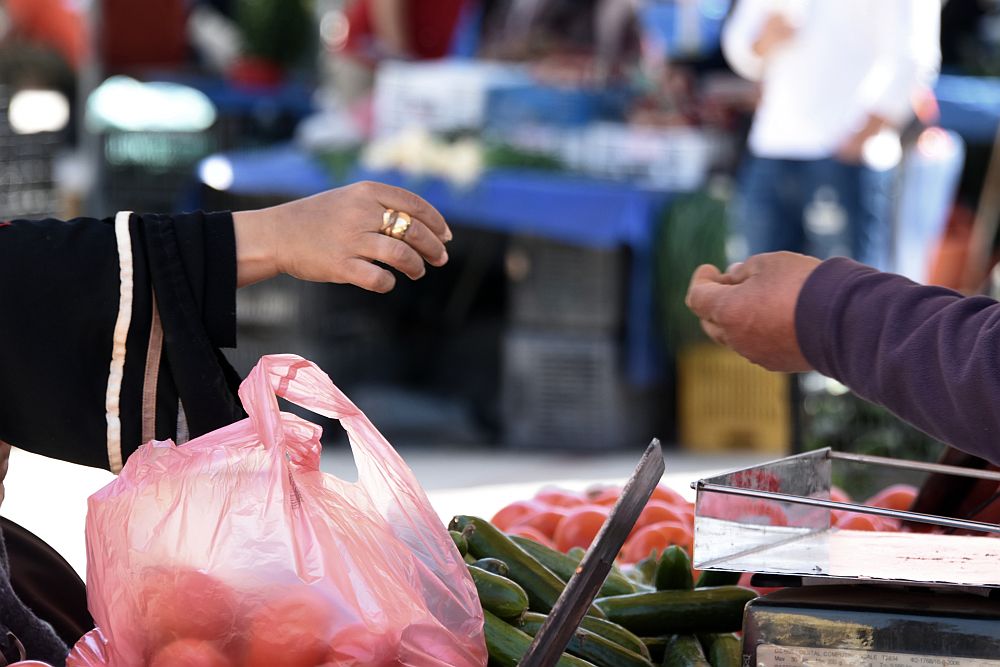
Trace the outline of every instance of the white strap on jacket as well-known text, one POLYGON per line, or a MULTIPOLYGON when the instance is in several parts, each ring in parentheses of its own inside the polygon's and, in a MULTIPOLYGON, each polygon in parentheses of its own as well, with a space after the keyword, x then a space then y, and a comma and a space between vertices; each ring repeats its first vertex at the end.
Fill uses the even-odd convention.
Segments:
POLYGON ((106 395, 107 442, 109 469, 114 473, 118 474, 123 466, 121 440, 120 399, 126 353, 126 343, 131 321, 133 302, 133 257, 129 224, 131 211, 122 211, 117 214, 115 220, 115 232, 119 259, 120 279, 120 295, 118 312, 113 335, 113 346, 106 395))

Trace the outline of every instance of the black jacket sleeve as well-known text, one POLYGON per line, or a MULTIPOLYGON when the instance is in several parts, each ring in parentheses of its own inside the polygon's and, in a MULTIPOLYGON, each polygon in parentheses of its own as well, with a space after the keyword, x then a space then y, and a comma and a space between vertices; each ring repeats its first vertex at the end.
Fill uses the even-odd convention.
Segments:
POLYGON ((235 346, 236 259, 232 218, 228 213, 204 214, 200 212, 175 216, 133 215, 116 230, 115 219, 15 220, 0 225, 0 439, 29 451, 85 465, 115 469, 145 440, 194 437, 225 425, 244 416, 235 394, 238 379, 217 348, 235 346), (115 326, 128 335, 115 346, 115 326), (120 384, 115 378, 113 357, 121 367, 120 384))

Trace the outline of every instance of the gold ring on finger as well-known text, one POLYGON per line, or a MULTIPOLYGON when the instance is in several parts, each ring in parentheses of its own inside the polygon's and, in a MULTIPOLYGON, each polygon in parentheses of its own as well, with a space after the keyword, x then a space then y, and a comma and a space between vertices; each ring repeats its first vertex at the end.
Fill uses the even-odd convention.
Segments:
POLYGON ((399 211, 400 212, 395 212, 396 216, 391 227, 388 232, 389 235, 394 238, 399 240, 403 240, 411 225, 411 217, 406 213, 399 211))
POLYGON ((398 217, 398 212, 393 209, 386 209, 383 214, 382 219, 382 224, 379 231, 384 234, 389 235, 398 217))

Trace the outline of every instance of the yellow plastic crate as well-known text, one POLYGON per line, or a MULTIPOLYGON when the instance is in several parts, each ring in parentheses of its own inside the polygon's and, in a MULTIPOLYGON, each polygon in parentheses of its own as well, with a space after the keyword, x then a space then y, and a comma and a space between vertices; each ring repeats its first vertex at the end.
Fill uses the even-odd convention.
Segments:
POLYGON ((751 363, 729 349, 710 343, 696 343, 683 348, 678 357, 678 401, 679 439, 684 448, 705 452, 747 450, 784 454, 790 450, 792 435, 791 401, 789 375, 771 372, 751 363))

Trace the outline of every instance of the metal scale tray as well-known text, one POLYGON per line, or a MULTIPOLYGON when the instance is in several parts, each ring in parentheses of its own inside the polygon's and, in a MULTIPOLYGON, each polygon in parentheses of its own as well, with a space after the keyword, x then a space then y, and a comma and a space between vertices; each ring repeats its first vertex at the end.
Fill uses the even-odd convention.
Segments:
POLYGON ((1000 473, 996 472, 838 452, 825 448, 700 480, 692 485, 697 490, 693 565, 697 568, 816 578, 936 586, 1000 588, 1000 538, 1000 525, 839 502, 830 500, 832 474, 836 465, 884 466, 930 473, 941 473, 999 481, 1000 473), (975 535, 903 532, 875 532, 838 529, 832 525, 831 510, 843 510, 931 524, 944 528, 978 531, 975 535))

